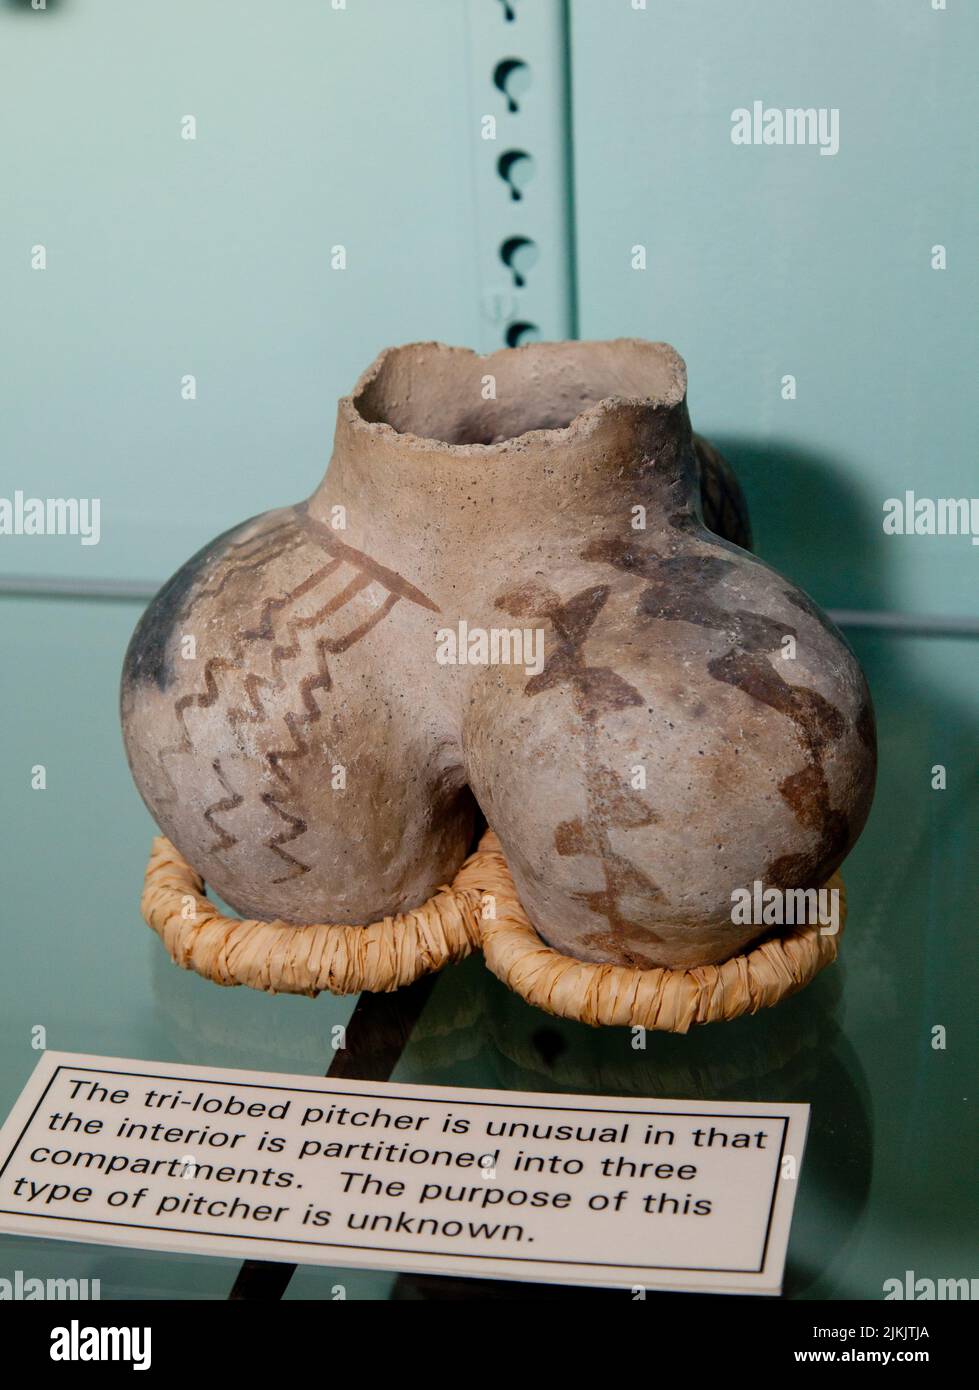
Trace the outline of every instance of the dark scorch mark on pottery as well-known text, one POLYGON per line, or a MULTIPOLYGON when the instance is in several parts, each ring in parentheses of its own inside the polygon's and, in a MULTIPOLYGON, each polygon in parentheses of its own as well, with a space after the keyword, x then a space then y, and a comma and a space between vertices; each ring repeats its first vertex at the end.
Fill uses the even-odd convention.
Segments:
POLYGON ((783 596, 788 602, 818 623, 827 632, 838 641, 846 643, 843 635, 828 616, 807 594, 800 590, 783 590, 783 596))
MULTIPOLYGON (((663 557, 617 537, 591 542, 582 553, 583 558, 605 562, 647 581, 636 608, 640 615, 659 620, 687 622, 722 633, 732 644, 728 651, 707 661, 707 670, 711 678, 732 686, 793 721, 807 765, 781 782, 779 792, 801 826, 816 833, 818 842, 805 853, 780 857, 766 870, 766 880, 781 887, 807 885, 816 876, 825 876, 827 865, 841 860, 850 840, 846 815, 832 807, 822 759, 827 744, 844 736, 848 724, 841 711, 819 692, 787 682, 770 661, 786 637, 798 635, 793 627, 773 617, 745 609, 727 610, 714 601, 706 591, 738 567, 735 561, 709 555, 663 557)), ((796 607, 835 632, 807 596, 784 592, 796 607)), ((860 734, 864 741, 873 737, 865 722, 860 734)))
POLYGON ((778 619, 747 609, 725 609, 706 592, 738 567, 735 561, 709 555, 663 557, 616 538, 591 542, 582 553, 584 559, 604 561, 647 581, 636 608, 641 616, 661 620, 686 622, 720 632, 732 642, 731 650, 707 663, 711 677, 741 688, 755 699, 796 720, 808 747, 816 737, 838 737, 846 730, 843 716, 827 699, 806 687, 792 686, 782 678, 766 658, 778 650, 786 637, 797 637, 796 628, 778 619))
POLYGON ((128 647, 124 663, 123 681, 130 684, 155 683, 159 690, 165 692, 173 682, 174 675, 171 652, 171 643, 176 625, 188 607, 196 583, 209 562, 224 551, 232 537, 252 523, 247 521, 222 534, 196 553, 163 585, 140 619, 128 647))
POLYGON ((842 736, 846 728, 846 721, 838 708, 819 693, 806 687, 791 685, 775 670, 765 656, 750 652, 732 650, 708 662, 708 671, 714 679, 739 688, 751 697, 793 720, 804 748, 815 758, 820 757, 826 744, 842 736))
POLYGON ((726 609, 712 599, 706 591, 738 568, 738 562, 713 555, 677 555, 665 557, 618 538, 592 540, 581 553, 584 559, 606 563, 646 581, 646 586, 639 598, 637 612, 641 616, 668 621, 682 621, 722 632, 735 645, 747 651, 770 652, 779 647, 785 637, 798 635, 794 627, 770 616, 745 609, 726 609))

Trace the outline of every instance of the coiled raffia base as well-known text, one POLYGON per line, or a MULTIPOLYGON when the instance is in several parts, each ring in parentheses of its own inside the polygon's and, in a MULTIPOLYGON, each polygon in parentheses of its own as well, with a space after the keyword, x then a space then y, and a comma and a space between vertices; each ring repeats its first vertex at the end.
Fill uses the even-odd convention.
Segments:
MULTIPOLYGON (((245 985, 270 992, 351 994, 362 991, 389 992, 463 957, 481 944, 489 969, 525 1000, 547 1012, 593 1025, 633 1026, 685 1034, 693 1024, 727 1020, 771 1006, 801 988, 837 957, 838 935, 823 935, 817 925, 789 928, 721 965, 687 969, 637 968, 584 962, 553 950, 542 941, 521 906, 498 837, 488 830, 452 881, 418 909, 367 926, 294 924, 225 918, 204 894, 203 880, 164 836, 155 838, 145 877, 141 911, 176 963, 222 985, 245 985)), ((825 886, 840 893, 840 931, 846 918, 846 901, 842 878, 836 873, 825 886)))
MULTIPOLYGON (((493 882, 494 903, 481 914, 482 946, 487 966, 501 981, 531 1004, 551 1014, 593 1025, 630 1026, 685 1034, 693 1024, 728 1020, 772 1006, 810 982, 819 971, 836 959, 839 935, 821 935, 818 925, 792 927, 724 963, 687 969, 639 968, 585 962, 553 950, 543 942, 521 906, 496 836, 486 835, 480 844, 493 882)), ((839 891, 839 928, 841 932, 846 914, 845 890, 841 876, 835 873, 825 886, 839 891)))
POLYGON ((165 837, 155 837, 145 876, 141 907, 145 921, 160 936, 175 963, 223 986, 243 985, 270 992, 315 995, 324 990, 337 994, 392 991, 469 954, 480 941, 479 918, 485 860, 480 848, 464 862, 450 887, 443 887, 420 908, 368 925, 303 925, 224 917, 204 894, 204 881, 165 837))

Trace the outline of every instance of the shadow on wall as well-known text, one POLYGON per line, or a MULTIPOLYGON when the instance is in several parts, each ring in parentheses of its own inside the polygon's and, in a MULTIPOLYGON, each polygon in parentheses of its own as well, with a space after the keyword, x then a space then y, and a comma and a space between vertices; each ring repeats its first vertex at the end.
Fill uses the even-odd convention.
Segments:
POLYGON ((711 436, 711 441, 734 470, 746 495, 754 538, 754 553, 808 592, 822 607, 888 609, 896 607, 887 570, 882 566, 879 541, 881 517, 861 494, 857 473, 845 458, 821 454, 778 439, 761 443, 744 437, 711 436))

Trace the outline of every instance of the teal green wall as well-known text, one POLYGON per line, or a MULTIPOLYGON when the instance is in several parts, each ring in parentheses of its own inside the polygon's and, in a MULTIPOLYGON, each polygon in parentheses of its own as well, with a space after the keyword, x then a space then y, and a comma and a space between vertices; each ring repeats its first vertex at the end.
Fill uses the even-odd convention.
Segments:
POLYGON ((101 497, 102 540, 0 537, 0 574, 160 581, 207 539, 250 514, 308 494, 329 458, 335 403, 383 344, 432 337, 491 350, 505 338, 636 335, 671 340, 688 360, 694 422, 729 452, 746 484, 762 553, 829 606, 966 616, 974 611, 976 552, 965 537, 884 536, 882 503, 891 496, 960 497, 975 489, 977 272, 974 245, 979 7, 955 0, 936 12, 930 0, 701 0, 567 0, 350 0, 339 10, 328 1, 196 0, 52 0, 45 12, 11 0, 0 6, 0 113, 3 125, 0 285, 8 330, 2 343, 4 495, 101 497), (840 151, 732 145, 730 112, 758 99, 770 106, 839 107, 840 151), (522 287, 499 255, 511 235, 533 242, 522 287), (517 202, 496 168, 506 150, 524 151, 517 202), (522 64, 508 98, 492 78, 507 57, 522 64), (931 269, 933 245, 947 247, 948 269, 931 269), (181 117, 196 116, 197 140, 181 139, 181 117), (31 269, 31 247, 46 246, 47 270, 31 269), (181 378, 197 377, 197 400, 181 399, 181 378), (646 247, 646 270, 631 268, 633 245, 646 247), (781 399, 784 375, 796 377, 797 399, 781 399), (347 269, 331 268, 333 246, 346 247, 347 269))
POLYGON ((884 536, 882 503, 909 490, 931 498, 977 495, 978 396, 975 388, 977 295, 975 142, 979 111, 975 66, 979 43, 979 6, 955 0, 937 12, 928 0, 702 0, 694 3, 571 0, 580 337, 637 335, 671 341, 687 359, 694 424, 723 446, 745 481, 762 554, 828 606, 975 615, 978 553, 966 537, 884 536), (772 107, 839 108, 840 152, 825 157, 812 147, 739 147, 731 143, 731 112, 757 99, 772 107), (647 270, 632 270, 629 251, 636 243, 647 246, 647 270), (780 382, 787 373, 797 377, 797 399, 782 400, 780 382), (947 246, 948 270, 931 269, 931 247, 947 246))
POLYGON ((159 581, 204 541, 247 515, 309 493, 329 458, 335 402, 385 343, 434 337, 491 351, 514 325, 518 338, 635 335, 671 340, 688 359, 693 417, 732 457, 748 489, 762 553, 829 606, 959 615, 974 612, 976 554, 966 537, 884 536, 882 504, 890 496, 963 497, 975 489, 975 155, 979 95, 971 74, 979 35, 979 8, 956 0, 937 12, 929 0, 702 0, 695 5, 633 0, 352 0, 338 11, 326 0, 296 0, 284 9, 257 0, 52 2, 46 12, 9 0, 0 11, 0 111, 4 124, 0 277, 8 327, 2 346, 4 494, 101 497, 102 542, 91 548, 67 538, 0 538, 0 573, 159 581), (840 151, 732 145, 730 112, 757 99, 770 106, 839 107, 840 151), (522 288, 499 256, 509 235, 534 242, 522 288), (525 151, 519 202, 496 170, 505 150, 525 151), (504 58, 522 62, 511 105, 492 77, 504 58), (180 139, 181 117, 196 116, 197 140, 180 139), (47 270, 31 270, 31 247, 46 246, 47 270), (184 374, 197 377, 197 400, 180 398, 184 374), (947 247, 948 269, 931 269, 933 245, 947 247), (347 269, 331 268, 331 247, 346 247, 347 269), (796 377, 797 399, 781 399, 784 375, 796 377), (646 248, 646 270, 632 269, 632 246, 646 248), (496 140, 482 139, 485 117, 497 121, 496 140))
POLYGON ((246 516, 309 495, 329 461, 336 400, 385 344, 433 338, 490 349, 501 344, 508 319, 533 321, 546 338, 568 333, 562 11, 558 0, 545 0, 509 26, 498 0, 351 0, 339 11, 327 0, 158 0, 53 0, 44 12, 0 0, 0 189, 0 265, 3 495, 102 497, 102 540, 90 548, 71 538, 0 538, 0 572, 162 580, 200 545, 246 516), (541 247, 526 289, 493 318, 493 292, 513 286, 497 250, 506 236, 528 233, 541 247), (510 147, 531 153, 534 173, 519 204, 496 172, 496 159, 510 147), (529 60, 515 115, 492 80, 496 63, 514 51, 529 60), (495 142, 480 138, 483 113, 499 121, 495 142), (31 270, 31 247, 47 247, 47 270, 31 270), (181 399, 181 378, 197 376, 197 400, 181 399), (196 115, 197 140, 181 139, 181 118, 196 115), (347 270, 331 269, 331 247, 346 247, 347 270))

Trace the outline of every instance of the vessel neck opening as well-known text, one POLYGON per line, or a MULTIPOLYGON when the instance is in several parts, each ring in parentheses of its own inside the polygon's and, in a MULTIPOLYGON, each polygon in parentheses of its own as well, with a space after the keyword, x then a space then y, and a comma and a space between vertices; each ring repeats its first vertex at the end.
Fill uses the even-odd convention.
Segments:
POLYGON ((684 364, 670 347, 634 340, 621 340, 612 342, 534 344, 481 357, 467 349, 449 348, 434 343, 414 344, 386 351, 360 380, 351 401, 354 409, 364 423, 386 425, 396 432, 449 446, 500 445, 537 431, 563 431, 599 403, 622 397, 672 406, 683 399, 685 384, 684 364))

